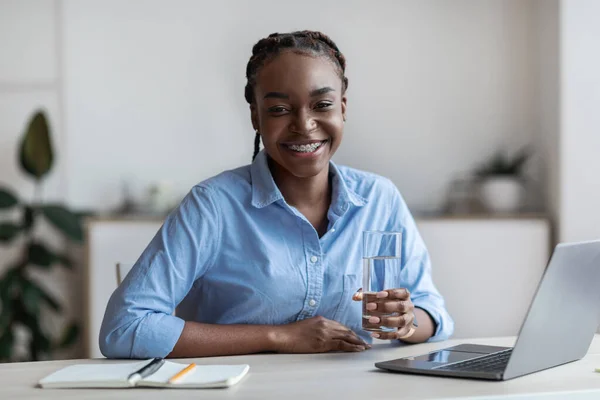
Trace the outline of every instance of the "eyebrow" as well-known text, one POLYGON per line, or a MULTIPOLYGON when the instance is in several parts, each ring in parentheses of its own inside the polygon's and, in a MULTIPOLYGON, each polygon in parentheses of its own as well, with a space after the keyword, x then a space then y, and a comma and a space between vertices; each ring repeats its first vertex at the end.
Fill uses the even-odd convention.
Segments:
POLYGON ((336 91, 331 87, 322 87, 322 88, 311 91, 310 94, 311 97, 318 96, 329 92, 336 91))
POLYGON ((268 92, 264 97, 264 99, 271 98, 285 99, 289 99, 289 97, 287 94, 280 92, 268 92))
MULTIPOLYGON (((331 92, 336 90, 331 87, 321 87, 323 88, 316 89, 310 92, 310 96, 313 97, 321 95, 330 92, 331 92)), ((267 92, 269 93, 265 94, 264 99, 270 98, 285 99, 289 99, 289 96, 287 94, 280 92, 267 92)))

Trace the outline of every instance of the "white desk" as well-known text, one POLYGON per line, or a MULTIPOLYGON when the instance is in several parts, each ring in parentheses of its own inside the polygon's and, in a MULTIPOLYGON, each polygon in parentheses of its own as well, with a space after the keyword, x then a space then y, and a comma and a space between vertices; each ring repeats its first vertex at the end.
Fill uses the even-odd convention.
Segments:
POLYGON ((111 389, 107 390, 89 389, 39 389, 34 387, 35 383, 44 376, 60 368, 74 363, 115 362, 120 361, 78 360, 29 363, 0 364, 0 398, 13 400, 29 398, 62 399, 129 399, 212 398, 308 400, 317 399, 388 399, 495 398, 500 395, 512 399, 600 399, 600 374, 594 372, 594 368, 600 367, 600 335, 596 335, 586 357, 582 360, 505 382, 495 382, 410 375, 381 372, 374 367, 374 362, 418 354, 465 342, 506 346, 512 346, 515 338, 494 338, 467 340, 452 340, 447 342, 407 346, 385 343, 377 344, 370 350, 360 353, 338 353, 299 355, 264 354, 259 355, 194 359, 198 364, 249 363, 251 372, 239 383, 230 389, 178 390, 144 389, 111 389))

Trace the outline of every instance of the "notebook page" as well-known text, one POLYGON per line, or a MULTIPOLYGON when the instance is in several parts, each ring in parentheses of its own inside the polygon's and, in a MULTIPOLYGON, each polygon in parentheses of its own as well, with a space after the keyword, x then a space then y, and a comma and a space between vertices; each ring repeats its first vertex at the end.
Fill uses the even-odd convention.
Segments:
POLYGON ((197 365, 195 369, 185 375, 174 384, 168 384, 168 380, 189 364, 171 362, 167 361, 158 372, 138 382, 136 386, 157 386, 198 388, 207 387, 225 387, 230 386, 236 383, 248 372, 249 366, 245 364, 241 365, 197 365))
POLYGON ((39 381, 40 386, 45 387, 125 387, 130 386, 127 380, 128 375, 137 370, 148 363, 148 359, 143 361, 124 363, 85 364, 68 366, 51 374, 39 381))

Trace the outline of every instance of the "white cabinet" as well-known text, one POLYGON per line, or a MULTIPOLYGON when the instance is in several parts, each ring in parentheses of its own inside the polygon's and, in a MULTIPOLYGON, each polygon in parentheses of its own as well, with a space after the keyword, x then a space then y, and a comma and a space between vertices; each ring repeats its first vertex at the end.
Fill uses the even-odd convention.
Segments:
MULTIPOLYGON (((476 337, 510 335, 516 334, 549 257, 550 231, 548 222, 543 218, 520 219, 467 219, 437 218, 417 220, 417 224, 431 254, 433 265, 433 277, 438 288, 446 299, 447 306, 456 323, 455 337, 476 337)), ((98 345, 98 335, 106 304, 117 284, 115 263, 119 262, 134 263, 162 224, 160 220, 93 219, 88 222, 88 237, 87 306, 85 330, 86 357, 101 357, 98 345)))
POLYGON ((542 218, 520 219, 449 219, 418 220, 419 230, 429 250, 432 261, 432 276, 437 287, 445 298, 447 309, 455 321, 455 338, 516 335, 524 318, 550 255, 550 229, 548 221, 542 218))
POLYGON ((87 222, 88 257, 86 278, 87 288, 84 292, 86 303, 86 312, 84 312, 84 340, 85 358, 102 357, 98 342, 100 328, 106 306, 111 295, 117 286, 116 263, 120 262, 127 263, 135 262, 163 223, 157 220, 93 219, 87 222))

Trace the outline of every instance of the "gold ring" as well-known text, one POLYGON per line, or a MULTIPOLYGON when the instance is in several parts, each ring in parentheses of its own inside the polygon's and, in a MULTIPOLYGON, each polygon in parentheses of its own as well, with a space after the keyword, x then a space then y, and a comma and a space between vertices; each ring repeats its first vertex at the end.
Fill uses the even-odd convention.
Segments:
POLYGON ((415 325, 412 325, 408 333, 402 336, 398 337, 398 339, 406 339, 410 337, 414 334, 416 330, 414 326, 415 325))

